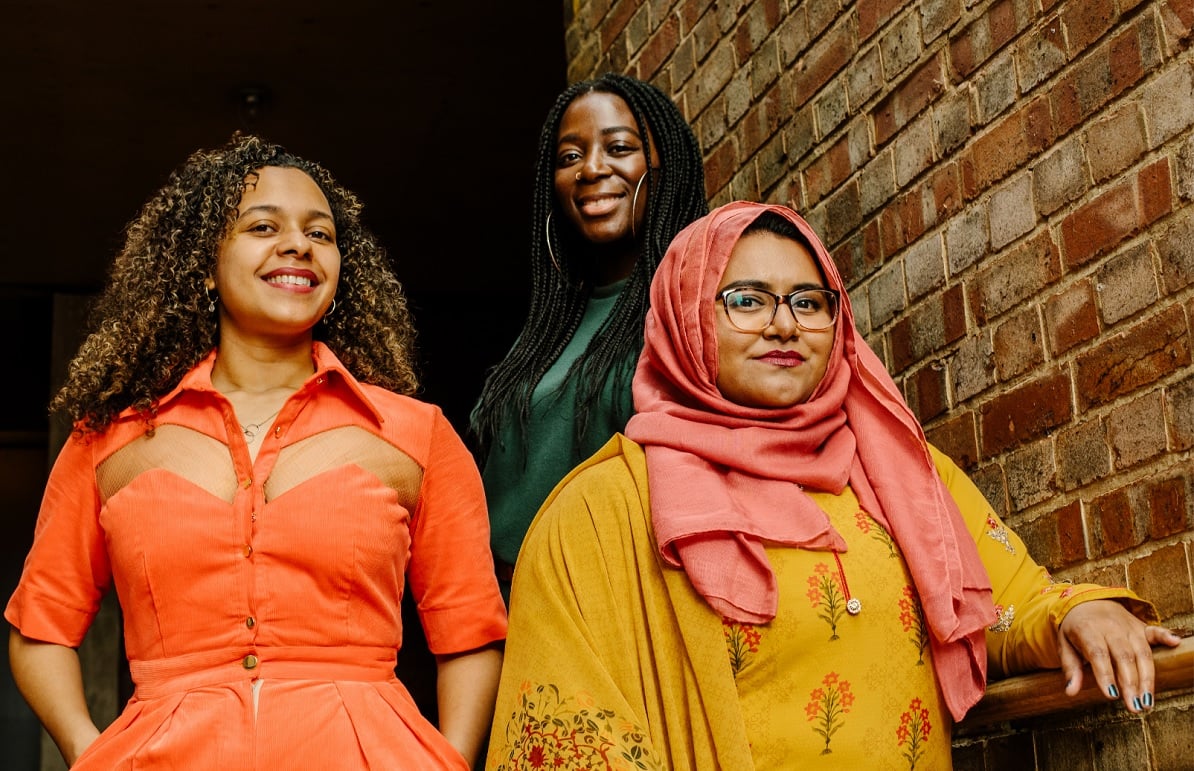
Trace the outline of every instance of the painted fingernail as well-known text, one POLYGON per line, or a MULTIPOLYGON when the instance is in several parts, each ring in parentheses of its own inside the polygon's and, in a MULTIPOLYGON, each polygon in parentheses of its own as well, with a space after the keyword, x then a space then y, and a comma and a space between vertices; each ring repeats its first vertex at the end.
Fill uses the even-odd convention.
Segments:
POLYGON ((1139 697, 1135 697, 1132 701, 1134 707, 1136 711, 1140 711, 1144 708, 1139 697))
POLYGON ((1118 689, 1115 684, 1111 684, 1107 690, 1110 698, 1118 698, 1120 694, 1118 689))
POLYGON ((1143 696, 1143 704, 1144 708, 1150 709, 1154 706, 1154 702, 1153 695, 1147 691, 1143 696))

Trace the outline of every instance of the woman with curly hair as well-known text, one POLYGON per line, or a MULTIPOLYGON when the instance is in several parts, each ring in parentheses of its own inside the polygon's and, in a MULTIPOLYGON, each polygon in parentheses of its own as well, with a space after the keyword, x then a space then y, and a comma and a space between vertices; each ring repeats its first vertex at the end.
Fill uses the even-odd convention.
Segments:
POLYGON ((623 429, 631 414, 630 377, 643 342, 642 331, 651 279, 670 241, 681 228, 707 211, 702 155, 695 136, 675 104, 653 85, 615 72, 574 84, 558 96, 541 130, 535 176, 530 250, 532 277, 530 307, 521 334, 503 361, 490 373, 472 417, 472 428, 481 449, 495 560, 503 588, 508 586, 516 557, 530 521, 550 490, 574 465, 601 447, 612 434, 623 429))
POLYGON ((252 136, 236 136, 223 148, 195 153, 147 203, 129 229, 86 338, 50 408, 70 416, 75 426, 51 473, 23 577, 7 608, 13 678, 73 769, 469 768, 489 725, 506 616, 490 564, 484 496, 471 455, 438 409, 415 399, 411 323, 402 291, 379 244, 360 221, 361 203, 323 168, 252 136), (119 596, 134 694, 119 718, 101 734, 87 712, 76 651, 110 586, 119 596), (424 719, 393 672, 402 637, 400 599, 408 580, 438 669, 439 731, 424 719))

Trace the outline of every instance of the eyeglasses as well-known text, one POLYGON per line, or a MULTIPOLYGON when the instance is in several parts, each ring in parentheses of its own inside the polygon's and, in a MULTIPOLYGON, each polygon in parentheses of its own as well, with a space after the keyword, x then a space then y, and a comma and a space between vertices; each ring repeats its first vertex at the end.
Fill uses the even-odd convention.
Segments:
POLYGON ((773 323, 779 305, 782 301, 790 308, 797 326, 803 330, 813 332, 826 330, 834 325, 838 313, 839 295, 835 290, 824 288, 799 290, 786 295, 775 294, 759 288, 728 288, 718 295, 730 323, 739 330, 749 332, 761 332, 773 323))

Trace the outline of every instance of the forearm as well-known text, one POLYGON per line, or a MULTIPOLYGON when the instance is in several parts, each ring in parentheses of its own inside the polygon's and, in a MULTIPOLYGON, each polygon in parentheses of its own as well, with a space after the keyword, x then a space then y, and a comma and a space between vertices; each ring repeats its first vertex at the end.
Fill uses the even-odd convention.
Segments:
POLYGON ((78 756, 92 743, 99 734, 86 705, 79 659, 75 650, 65 646, 33 640, 13 629, 10 634, 9 657, 14 680, 19 690, 58 747, 68 766, 73 765, 78 756))
POLYGON ((493 714, 502 660, 501 649, 496 644, 465 653, 448 656, 437 656, 437 690, 440 731, 445 737, 472 765, 489 729, 493 714))

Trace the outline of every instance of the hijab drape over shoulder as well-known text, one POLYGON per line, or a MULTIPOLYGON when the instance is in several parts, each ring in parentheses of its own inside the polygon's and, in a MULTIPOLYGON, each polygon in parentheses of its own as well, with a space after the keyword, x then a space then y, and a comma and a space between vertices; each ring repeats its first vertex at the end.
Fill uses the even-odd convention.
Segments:
POLYGON ((632 386, 636 411, 625 433, 646 448, 653 525, 663 559, 685 570, 695 588, 724 619, 764 624, 776 615, 778 588, 764 549, 765 541, 816 550, 844 551, 846 545, 804 489, 840 493, 848 483, 867 512, 886 527, 900 547, 917 590, 931 635, 934 665, 949 708, 957 720, 981 697, 986 678, 985 627, 995 621, 989 580, 955 504, 936 473, 922 429, 881 362, 858 333, 843 282, 823 244, 804 220, 787 207, 738 202, 720 207, 678 233, 656 273, 645 330, 645 345, 632 386), (793 224, 803 236, 829 287, 840 292, 842 300, 826 375, 807 402, 782 409, 749 408, 726 400, 717 388, 716 293, 733 248, 745 228, 765 212, 774 212, 793 224))

